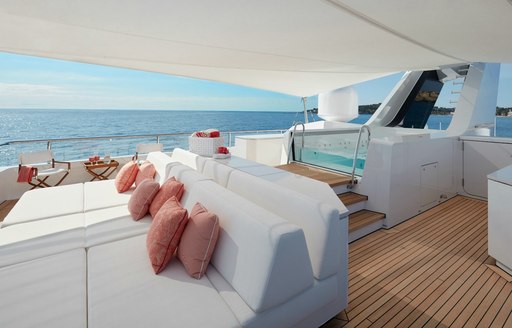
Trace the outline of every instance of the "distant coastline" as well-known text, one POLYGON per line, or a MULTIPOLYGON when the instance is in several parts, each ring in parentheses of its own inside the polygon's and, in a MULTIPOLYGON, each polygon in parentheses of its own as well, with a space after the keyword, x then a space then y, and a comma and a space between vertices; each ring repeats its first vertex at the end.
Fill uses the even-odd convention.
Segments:
MULTIPOLYGON (((380 103, 375 104, 363 105, 359 105, 359 114, 369 114, 373 115, 380 105, 380 103)), ((434 107, 432 114, 435 115, 453 115, 455 108, 439 107, 434 107)), ((499 105, 496 109, 496 116, 502 116, 506 117, 508 116, 512 116, 512 107, 499 107, 499 105)), ((317 108, 314 108, 309 110, 310 112, 315 113, 319 112, 317 108)))

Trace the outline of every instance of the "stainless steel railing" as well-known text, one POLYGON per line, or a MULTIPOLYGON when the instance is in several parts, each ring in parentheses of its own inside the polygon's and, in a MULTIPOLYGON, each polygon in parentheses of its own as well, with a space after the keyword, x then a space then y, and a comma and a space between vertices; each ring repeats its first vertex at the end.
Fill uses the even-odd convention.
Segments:
MULTIPOLYGON (((79 160, 87 157, 88 155, 102 153, 115 156, 133 155, 135 152, 135 143, 160 143, 165 145, 165 151, 170 151, 177 147, 186 147, 188 143, 187 138, 193 132, 184 132, 182 133, 168 133, 125 135, 116 135, 81 137, 56 138, 17 140, 7 141, 0 144, 0 167, 15 165, 18 163, 17 159, 19 153, 28 152, 39 150, 44 147, 55 151, 58 158, 65 160, 79 160)), ((234 145, 236 137, 251 134, 283 134, 287 129, 275 129, 273 130, 245 130, 227 131, 221 132, 226 146, 230 147, 234 145)))
MULTIPOLYGON (((79 137, 65 138, 32 139, 26 140, 16 140, 10 141, 0 144, 0 147, 20 144, 43 143, 47 143, 47 149, 51 149, 52 143, 65 142, 78 142, 82 141, 105 140, 134 139, 155 138, 156 143, 160 143, 161 137, 182 137, 191 135, 193 132, 187 132, 183 133, 155 134, 132 135, 116 136, 79 137)), ((288 130, 286 129, 278 129, 274 130, 242 130, 221 132, 222 135, 228 135, 228 141, 227 145, 231 146, 233 142, 233 136, 251 133, 261 134, 266 133, 277 133, 281 134, 288 130)))
POLYGON ((366 124, 361 126, 358 136, 356 146, 354 152, 353 163, 350 182, 347 186, 348 189, 352 189, 354 185, 356 182, 355 177, 355 173, 357 162, 358 155, 360 146, 361 138, 364 129, 365 130, 366 130, 368 134, 368 138, 367 145, 369 146, 371 135, 370 127, 366 124))
POLYGON ((305 127, 304 123, 300 122, 298 122, 294 124, 293 130, 290 136, 288 147, 287 163, 288 165, 291 161, 291 156, 292 152, 293 142, 298 124, 302 126, 302 135, 301 152, 304 147, 305 127))

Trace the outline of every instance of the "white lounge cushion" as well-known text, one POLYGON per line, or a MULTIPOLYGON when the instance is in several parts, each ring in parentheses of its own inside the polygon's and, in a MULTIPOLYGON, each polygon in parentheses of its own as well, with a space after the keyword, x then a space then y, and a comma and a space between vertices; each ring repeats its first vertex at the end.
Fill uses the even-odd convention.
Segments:
POLYGON ((214 160, 210 160, 204 163, 202 174, 207 177, 212 179, 219 184, 224 187, 226 187, 228 182, 229 176, 235 169, 231 167, 214 160))
POLYGON ((342 253, 341 242, 348 240, 346 236, 342 236, 342 228, 339 218, 339 213, 337 209, 325 203, 318 201, 292 190, 286 189, 270 182, 240 171, 234 171, 230 176, 227 188, 272 212, 301 227, 305 234, 314 274, 317 279, 323 279, 336 273, 340 269, 341 257, 347 256, 342 253))
POLYGON ((123 239, 142 234, 146 234, 152 222, 152 218, 148 215, 137 221, 133 220, 126 205, 85 212, 85 246, 90 247, 96 245, 123 239))
POLYGON ((6 267, 0 269, 0 327, 4 328, 35 327, 86 327, 86 257, 84 248, 69 251, 6 267))
POLYGON ((172 153, 172 157, 171 157, 173 161, 176 161, 189 167, 200 172, 202 171, 202 165, 204 165, 205 158, 201 156, 186 150, 179 148, 175 148, 172 153))
POLYGON ((185 190, 190 187, 195 183, 199 181, 209 180, 210 179, 190 167, 182 164, 178 164, 173 166, 170 170, 170 174, 169 178, 174 177, 180 182, 184 184, 185 190))
POLYGON ((206 277, 199 280, 190 277, 178 260, 174 259, 166 269, 158 275, 154 275, 146 250, 146 236, 138 236, 124 240, 93 247, 88 250, 88 323, 90 328, 109 327, 238 327, 239 323, 229 308, 206 277))
POLYGON ((252 327, 256 328, 261 327, 269 328, 274 327, 318 327, 335 315, 340 311, 341 307, 338 307, 336 312, 328 312, 318 317, 314 323, 304 324, 303 320, 306 316, 308 318, 314 313, 320 311, 335 300, 339 289, 336 277, 335 275, 321 281, 316 280, 312 287, 299 294, 280 305, 263 312, 255 313, 243 300, 240 296, 213 266, 210 266, 207 271, 207 276, 224 300, 229 306, 243 327, 252 327))
POLYGON ((0 267, 35 259, 77 248, 83 248, 85 231, 84 226, 84 213, 79 213, 70 215, 18 224, 10 226, 0 229, 0 267))
POLYGON ((118 192, 115 186, 115 180, 104 180, 100 181, 88 182, 84 183, 84 194, 83 203, 84 211, 89 211, 128 204, 131 195, 135 189, 134 185, 127 191, 123 193, 118 192))
POLYGON ((269 166, 262 164, 257 164, 259 165, 252 166, 242 167, 237 170, 242 171, 250 174, 254 176, 262 176, 266 175, 279 173, 283 171, 282 170, 269 166))
POLYGON ((83 212, 84 208, 83 203, 84 196, 83 183, 68 185, 47 188, 36 189, 25 192, 14 207, 6 217, 2 223, 2 227, 22 223, 59 216, 83 212))
POLYGON ((167 155, 162 152, 150 152, 147 156, 147 160, 153 164, 156 170, 155 180, 162 184, 169 178, 169 173, 170 169, 175 163, 171 159, 171 157, 167 155))
POLYGON ((226 189, 212 181, 199 181, 188 191, 189 195, 182 203, 189 211, 198 200, 210 211, 216 214, 219 218, 221 230, 215 251, 212 258, 211 262, 226 280, 231 284, 253 311, 260 312, 285 302, 290 298, 300 293, 311 286, 313 282, 313 276, 303 231, 298 227, 226 189))
POLYGON ((284 171, 285 170, 279 170, 279 172, 274 174, 260 175, 261 178, 279 185, 285 188, 290 189, 322 202, 325 202, 338 209, 340 213, 340 217, 349 215, 347 209, 330 186, 326 183, 303 176, 284 171))
POLYGON ((246 167, 261 166, 262 164, 243 158, 235 156, 232 156, 226 159, 215 159, 215 161, 233 168, 238 169, 244 168, 246 167))

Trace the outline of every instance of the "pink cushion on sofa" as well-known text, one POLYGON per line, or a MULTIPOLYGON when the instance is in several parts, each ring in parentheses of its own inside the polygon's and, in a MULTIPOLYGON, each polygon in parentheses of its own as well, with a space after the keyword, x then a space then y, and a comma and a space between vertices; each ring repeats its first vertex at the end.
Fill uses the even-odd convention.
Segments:
POLYGON ((158 212, 153 221, 148 232, 146 243, 149 256, 153 269, 156 274, 160 273, 169 263, 179 244, 180 239, 188 220, 188 214, 186 209, 182 208, 176 197, 173 197, 165 202, 158 212))
POLYGON ((135 182, 135 186, 137 187, 143 180, 148 179, 154 179, 156 172, 154 165, 150 162, 147 161, 141 164, 139 168, 139 172, 137 174, 135 182))
POLYGON ((136 162, 130 161, 124 165, 116 176, 115 181, 115 185, 118 192, 121 193, 125 192, 130 189, 134 182, 136 178, 139 168, 136 162))
POLYGON ((173 177, 172 177, 164 183, 155 197, 150 206, 149 211, 153 219, 163 204, 169 199, 174 196, 175 196, 179 202, 184 192, 184 185, 178 181, 173 177))
POLYGON ((129 200, 128 204, 128 208, 131 215, 133 219, 138 220, 144 217, 148 212, 151 203, 158 192, 160 188, 159 183, 151 179, 146 179, 141 181, 134 191, 129 200))
POLYGON ((199 280, 204 274, 207 268, 216 245, 219 233, 219 220, 217 215, 207 211, 200 203, 196 203, 192 210, 189 221, 183 233, 178 250, 178 257, 184 266, 189 275, 199 280))

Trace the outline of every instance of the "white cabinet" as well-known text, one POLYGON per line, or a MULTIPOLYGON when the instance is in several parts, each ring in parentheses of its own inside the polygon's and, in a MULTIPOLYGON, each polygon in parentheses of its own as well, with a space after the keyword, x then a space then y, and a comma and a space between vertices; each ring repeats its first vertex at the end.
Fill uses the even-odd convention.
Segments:
POLYGON ((488 249, 489 255, 495 258, 498 266, 512 275, 512 165, 502 169, 488 175, 488 249))

